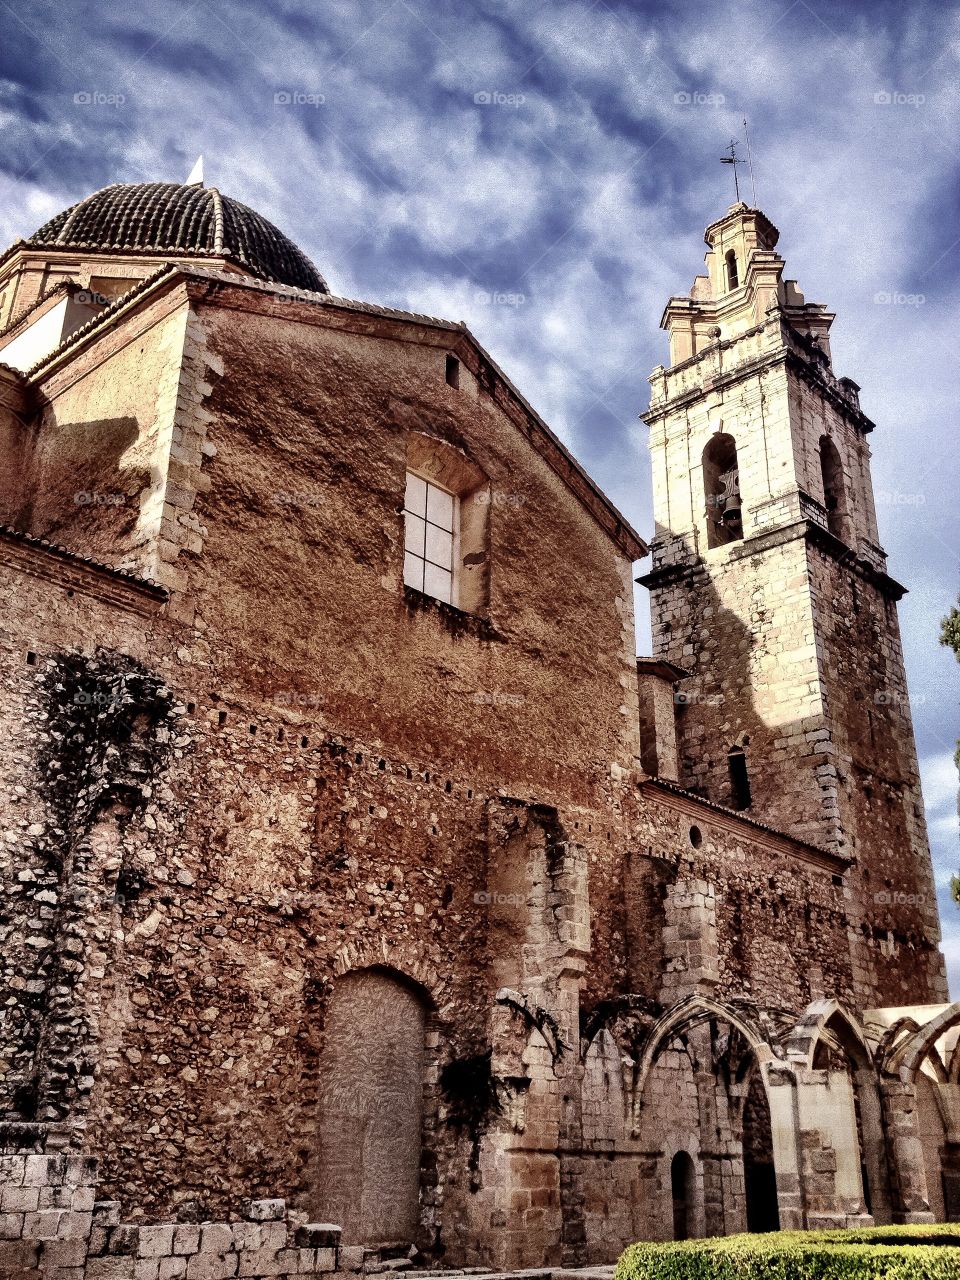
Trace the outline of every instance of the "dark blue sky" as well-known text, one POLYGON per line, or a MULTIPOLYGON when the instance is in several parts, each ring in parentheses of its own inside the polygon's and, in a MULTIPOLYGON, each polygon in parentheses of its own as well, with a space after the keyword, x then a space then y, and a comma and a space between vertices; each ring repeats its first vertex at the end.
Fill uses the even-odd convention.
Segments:
MULTIPOLYGON (((864 409, 879 423, 872 440, 879 521, 892 573, 912 589, 900 609, 928 813, 941 890, 957 861, 955 741, 958 666, 937 644, 938 621, 957 592, 957 366, 960 11, 938 3, 842 3, 807 0, 698 4, 550 0, 323 0, 275 0, 269 5, 228 0, 132 5, 96 0, 0 2, 0 241, 28 234, 59 209, 110 181, 182 180, 203 151, 208 182, 256 207, 299 241, 339 293, 465 320, 640 530, 652 533, 645 427, 636 419, 648 400, 647 375, 667 354, 658 319, 669 294, 686 291, 703 261, 702 230, 732 202, 730 172, 717 160, 746 113, 751 125, 759 203, 781 230, 780 249, 808 298, 835 309, 834 367, 861 384, 864 409)), ((960 987, 960 915, 943 894, 945 939, 957 991, 960 987)), ((646 644, 646 604, 640 599, 640 638, 646 644)))

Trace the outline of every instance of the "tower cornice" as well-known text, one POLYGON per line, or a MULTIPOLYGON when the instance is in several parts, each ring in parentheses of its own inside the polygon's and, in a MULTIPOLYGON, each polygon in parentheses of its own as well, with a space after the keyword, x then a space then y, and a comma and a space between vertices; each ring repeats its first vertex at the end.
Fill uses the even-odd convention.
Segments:
MULTIPOLYGON (((774 529, 765 531, 726 546, 725 564, 765 554, 792 542, 804 540, 824 550, 836 561, 876 588, 887 598, 898 602, 907 592, 907 588, 813 520, 804 518, 774 529)), ((691 586, 698 577, 709 578, 712 566, 699 553, 693 552, 694 558, 685 562, 675 562, 658 566, 634 579, 638 584, 651 588, 686 580, 691 586)), ((656 553, 656 538, 650 548, 656 553)))

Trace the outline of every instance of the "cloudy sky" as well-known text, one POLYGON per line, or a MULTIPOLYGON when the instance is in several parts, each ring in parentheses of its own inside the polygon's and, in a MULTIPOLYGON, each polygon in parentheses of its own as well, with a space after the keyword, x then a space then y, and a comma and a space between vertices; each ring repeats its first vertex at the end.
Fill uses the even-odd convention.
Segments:
POLYGON ((276 0, 179 0, 133 5, 107 0, 32 0, 27 6, 0 1, 0 241, 30 233, 50 215, 100 186, 116 181, 183 180, 202 151, 208 182, 256 207, 302 244, 338 293, 465 320, 642 533, 652 533, 645 427, 636 418, 648 400, 647 374, 667 353, 658 322, 667 296, 686 290, 703 261, 702 231, 732 200, 730 170, 717 160, 745 114, 750 120, 759 203, 781 230, 780 249, 807 296, 837 311, 833 348, 836 371, 861 383, 863 407, 879 424, 872 439, 879 519, 892 574, 911 587, 900 614, 955 994, 960 994, 960 914, 945 895, 949 872, 959 864, 956 828, 957 663, 937 645, 938 621, 957 592, 957 313, 959 308, 960 10, 938 3, 817 0, 651 4, 630 0, 276 0))

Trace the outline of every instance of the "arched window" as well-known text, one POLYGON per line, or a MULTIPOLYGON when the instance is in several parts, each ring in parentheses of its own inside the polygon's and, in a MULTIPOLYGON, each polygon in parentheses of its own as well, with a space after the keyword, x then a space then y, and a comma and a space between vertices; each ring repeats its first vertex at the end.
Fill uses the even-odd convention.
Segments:
POLYGON ((727 278, 727 287, 729 291, 737 288, 739 284, 738 266, 735 252, 731 249, 726 253, 725 258, 727 278))
POLYGON ((732 808, 739 810, 744 810, 750 808, 752 802, 746 756, 742 747, 733 747, 728 754, 728 764, 731 788, 732 808))
POLYGON ((820 459, 825 508, 826 508, 828 529, 835 536, 845 541, 848 540, 848 525, 842 461, 838 450, 831 438, 825 435, 820 440, 820 459))
POLYGON ((740 494, 739 470, 735 440, 730 434, 718 433, 712 437, 704 450, 702 461, 705 495, 708 543, 709 549, 743 538, 742 513, 740 494))
POLYGON ((692 1157, 685 1151, 679 1151, 673 1158, 671 1164, 671 1188, 673 1208, 673 1221, 674 1239, 681 1240, 690 1238, 695 1187, 695 1172, 692 1157))

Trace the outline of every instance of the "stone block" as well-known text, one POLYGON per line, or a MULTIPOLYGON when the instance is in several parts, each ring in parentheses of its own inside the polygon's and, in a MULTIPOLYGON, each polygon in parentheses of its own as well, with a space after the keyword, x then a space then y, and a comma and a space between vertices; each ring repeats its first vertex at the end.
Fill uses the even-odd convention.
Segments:
POLYGON ((136 1280, 135 1273, 135 1259, 131 1257, 102 1257, 88 1260, 86 1280, 136 1280))
POLYGON ((135 1280, 159 1280, 159 1274, 160 1260, 158 1257, 138 1258, 135 1264, 135 1280))
POLYGON ((226 1253, 234 1248, 234 1239, 231 1225, 222 1223, 205 1223, 200 1225, 200 1239, 199 1252, 204 1253, 226 1253))
POLYGON ((138 1250, 139 1232, 140 1228, 136 1225, 124 1224, 110 1229, 108 1236, 107 1252, 112 1255, 123 1256, 136 1256, 138 1250))
POLYGON ((71 1156, 66 1158, 64 1180, 74 1186, 82 1186, 95 1187, 97 1182, 98 1170, 97 1160, 93 1157, 79 1156, 71 1156))
POLYGON ((359 1272, 363 1268, 364 1250, 362 1246, 347 1246, 341 1248, 339 1252, 340 1269, 347 1272, 359 1272))
POLYGON ((238 1222, 231 1224, 235 1249, 239 1251, 256 1251, 263 1247, 263 1230, 260 1224, 256 1222, 238 1222))
POLYGON ((182 1256, 165 1258, 160 1258, 159 1263, 158 1280, 184 1280, 187 1271, 188 1259, 182 1256))
POLYGON ((244 1215, 248 1220, 261 1222, 282 1220, 286 1213, 286 1205, 284 1199, 267 1199, 265 1200, 254 1200, 247 1203, 244 1210, 244 1215))
POLYGON ((84 1267, 87 1259, 86 1239, 61 1239, 45 1243, 43 1249, 43 1265, 48 1271, 60 1268, 84 1267))
POLYGON ((236 1253, 219 1254, 199 1252, 189 1257, 186 1272, 186 1280, 226 1280, 237 1275, 238 1257, 236 1253))
POLYGON ((119 1202, 115 1201, 104 1200, 94 1202, 93 1209, 93 1225, 97 1227, 112 1227, 120 1225, 121 1207, 119 1202))
POLYGON ((91 1187, 72 1188, 69 1207, 75 1212, 92 1213, 95 1203, 95 1190, 91 1187))
POLYGON ((23 1234, 25 1238, 34 1239, 53 1239, 57 1237, 61 1219, 64 1215, 62 1210, 41 1210, 37 1212, 24 1215, 23 1228, 23 1234))
POLYGON ((327 1223, 306 1223, 297 1229, 295 1235, 295 1243, 299 1246, 307 1248, 335 1248, 339 1245, 341 1236, 341 1229, 339 1225, 327 1223))
POLYGON ((0 1211, 4 1214, 34 1212, 39 1208, 41 1189, 34 1187, 26 1187, 11 1185, 5 1185, 0 1192, 0 1211))
POLYGON ((56 1235, 61 1239, 74 1238, 89 1238, 92 1226, 92 1213, 78 1213, 71 1210, 62 1211, 56 1235))
POLYGON ((200 1228, 197 1224, 179 1224, 175 1226, 172 1251, 174 1255, 189 1255, 197 1252, 199 1248, 200 1228))
POLYGON ((285 1221, 273 1221, 262 1223, 261 1228, 262 1248, 276 1250, 285 1247, 287 1238, 287 1229, 285 1221))
POLYGON ((66 1158, 62 1156, 28 1155, 25 1162, 24 1185, 39 1187, 58 1185, 63 1183, 66 1166, 66 1158))
POLYGON ((0 1217, 0 1239, 7 1240, 20 1240, 24 1234, 24 1213, 2 1213, 0 1217))
MULTIPOLYGON (((278 1276, 283 1274, 283 1266, 279 1260, 280 1254, 286 1251, 273 1249, 263 1249, 259 1251, 240 1254, 237 1273, 238 1278, 261 1278, 278 1276)), ((188 1275, 188 1280, 194 1279, 188 1275)))
POLYGON ((175 1225, 151 1225, 140 1227, 137 1254, 141 1258, 155 1258, 172 1254, 175 1225))
POLYGON ((14 1185, 22 1185, 25 1173, 26 1157, 19 1155, 0 1156, 0 1181, 14 1185))

